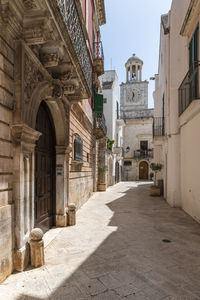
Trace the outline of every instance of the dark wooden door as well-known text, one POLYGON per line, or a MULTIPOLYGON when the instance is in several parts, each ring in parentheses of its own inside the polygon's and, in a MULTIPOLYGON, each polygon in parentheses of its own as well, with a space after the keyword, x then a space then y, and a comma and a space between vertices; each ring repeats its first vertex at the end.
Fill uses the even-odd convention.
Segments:
POLYGON ((41 103, 37 116, 36 125, 36 130, 42 133, 36 145, 35 154, 35 227, 41 228, 44 232, 51 228, 53 224, 53 220, 55 191, 55 178, 54 180, 55 172, 55 136, 54 131, 50 117, 49 111, 45 103, 41 103))
POLYGON ((139 179, 143 180, 147 180, 148 178, 148 171, 149 171, 148 167, 148 163, 144 161, 140 163, 139 168, 139 179))
POLYGON ((115 171, 116 183, 120 182, 119 181, 119 164, 117 161, 115 167, 115 171))

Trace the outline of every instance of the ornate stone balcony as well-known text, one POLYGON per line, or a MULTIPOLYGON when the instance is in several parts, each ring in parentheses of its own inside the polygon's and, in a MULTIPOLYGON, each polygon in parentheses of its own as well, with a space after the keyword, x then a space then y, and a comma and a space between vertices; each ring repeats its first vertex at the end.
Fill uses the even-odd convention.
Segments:
POLYGON ((93 67, 95 74, 96 72, 98 76, 99 76, 103 74, 104 74, 104 59, 103 46, 101 41, 99 42, 94 42, 93 49, 94 53, 93 62, 93 67))
POLYGON ((97 140, 98 139, 105 137, 107 132, 107 128, 106 126, 104 114, 100 112, 94 112, 93 114, 94 122, 93 133, 97 140))
POLYGON ((88 90, 92 93, 92 64, 90 58, 85 36, 83 30, 76 1, 74 0, 56 0, 58 4, 61 13, 63 17, 64 22, 74 48, 83 73, 85 78, 85 80, 88 86, 88 90))

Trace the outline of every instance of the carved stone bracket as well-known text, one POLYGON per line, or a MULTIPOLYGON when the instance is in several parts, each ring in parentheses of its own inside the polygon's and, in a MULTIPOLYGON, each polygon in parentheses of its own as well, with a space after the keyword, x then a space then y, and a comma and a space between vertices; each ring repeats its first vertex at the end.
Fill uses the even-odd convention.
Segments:
POLYGON ((11 126, 11 132, 14 143, 19 144, 25 144, 31 148, 35 146, 35 142, 38 140, 42 133, 39 132, 33 129, 25 124, 17 124, 11 126))
POLYGON ((58 65, 59 61, 59 60, 63 58, 64 54, 63 44, 61 42, 57 41, 50 41, 46 43, 45 43, 40 50, 40 57, 43 64, 46 68, 56 67, 58 65))

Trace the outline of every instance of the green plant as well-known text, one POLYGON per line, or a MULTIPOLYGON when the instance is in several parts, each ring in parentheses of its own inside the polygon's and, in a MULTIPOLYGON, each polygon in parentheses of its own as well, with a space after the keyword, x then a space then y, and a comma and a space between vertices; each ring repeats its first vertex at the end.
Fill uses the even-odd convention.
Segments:
POLYGON ((108 167, 105 165, 101 165, 99 166, 98 167, 98 172, 101 173, 106 173, 104 172, 108 171, 108 167))
POLYGON ((152 180, 154 176, 154 173, 152 171, 150 174, 150 179, 152 180))
POLYGON ((112 152, 112 147, 115 142, 115 140, 108 138, 107 139, 107 149, 111 150, 112 152))
POLYGON ((150 167, 153 172, 154 170, 155 175, 154 180, 155 186, 156 184, 156 180, 157 174, 160 170, 161 172, 162 166, 162 164, 158 163, 151 163, 150 167))

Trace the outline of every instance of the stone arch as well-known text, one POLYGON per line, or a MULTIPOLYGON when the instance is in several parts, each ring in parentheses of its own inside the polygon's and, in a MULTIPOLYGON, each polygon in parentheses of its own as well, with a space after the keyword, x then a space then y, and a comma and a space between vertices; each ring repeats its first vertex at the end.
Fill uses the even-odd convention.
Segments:
POLYGON ((63 145, 63 146, 68 144, 67 129, 68 120, 66 119, 64 106, 61 100, 62 99, 54 98, 52 96, 53 88, 52 84, 46 81, 39 83, 36 88, 35 88, 29 101, 25 106, 24 115, 24 123, 28 125, 32 128, 35 128, 36 122, 37 113, 39 109, 40 105, 42 101, 45 101, 49 108, 53 121, 55 129, 56 139, 56 145, 63 145))

